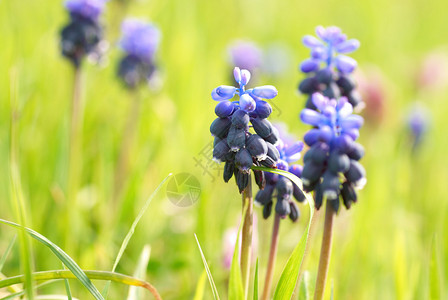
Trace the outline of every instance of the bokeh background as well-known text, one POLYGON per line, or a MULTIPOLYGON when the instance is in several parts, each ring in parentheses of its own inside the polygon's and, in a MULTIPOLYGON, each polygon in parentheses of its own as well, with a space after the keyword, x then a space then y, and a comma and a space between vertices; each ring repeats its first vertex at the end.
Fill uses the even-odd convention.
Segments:
MULTIPOLYGON (((75 206, 76 226, 68 230, 64 217, 69 145, 68 135, 73 75, 71 66, 59 54, 59 32, 68 19, 61 1, 1 0, 0 5, 0 162, 0 218, 15 220, 10 189, 9 161, 11 108, 11 76, 16 76, 18 84, 18 157, 28 216, 26 224, 59 245, 85 269, 110 270, 124 236, 147 198, 167 175, 188 172, 200 180, 201 192, 198 201, 190 207, 179 207, 169 202, 164 189, 157 194, 137 229, 117 271, 132 275, 144 245, 151 245, 151 255, 145 278, 156 286, 165 299, 192 299, 204 268, 193 234, 197 234, 222 297, 226 298, 228 271, 223 264, 224 253, 232 246, 224 241, 225 231, 239 225, 241 200, 233 180, 227 184, 222 181, 219 170, 202 152, 213 141, 208 128, 215 116, 211 90, 221 84, 229 84, 232 67, 229 62, 228 45, 239 39, 253 41, 264 51, 274 45, 282 50, 280 55, 269 60, 275 67, 276 59, 288 62, 277 75, 260 68, 254 75, 259 83, 276 85, 278 92, 271 120, 284 122, 299 140, 309 127, 300 123, 298 115, 306 99, 296 91, 298 82, 305 77, 298 70, 298 64, 308 56, 308 51, 301 43, 302 35, 314 33, 315 25, 338 25, 349 37, 361 40, 361 48, 352 55, 358 62, 357 76, 367 103, 360 141, 366 148, 366 156, 361 160, 367 171, 368 184, 359 194, 359 202, 350 211, 342 210, 336 220, 333 251, 329 277, 335 299, 427 299, 429 294, 429 266, 432 257, 439 268, 442 289, 446 286, 448 274, 448 186, 447 130, 448 126, 448 22, 446 17, 448 2, 441 0, 294 1, 290 0, 265 1, 145 0, 109 0, 103 21, 110 47, 101 65, 85 62, 83 69, 84 120, 82 125, 81 178, 75 206), (115 76, 117 60, 123 55, 117 47, 121 20, 127 16, 143 17, 159 26, 163 36, 157 59, 162 85, 157 89, 142 88, 141 93, 142 102, 123 194, 113 201, 113 177, 124 126, 132 98, 115 76), (428 128, 416 150, 412 150, 413 139, 407 122, 409 112, 417 100, 427 110, 428 128), (205 171, 194 159, 208 165, 205 171), (72 241, 70 248, 63 248, 68 239, 72 241)), ((308 207, 301 206, 302 216, 298 222, 282 221, 275 282, 291 252, 303 233, 308 217, 308 207)), ((260 264, 260 279, 264 278, 272 220, 263 220, 257 208, 258 249, 256 253, 260 264)), ((32 242, 35 270, 60 269, 60 263, 43 245, 32 242)), ((315 234, 306 267, 313 281, 316 275, 321 235, 320 226, 315 234)), ((21 274, 17 242, 2 271, 7 276, 21 274)), ((0 255, 4 252, 16 232, 3 224, 0 228, 0 255)), ((124 299, 127 293, 127 286, 112 285, 111 299, 124 299)), ((82 299, 90 297, 82 287, 73 283, 74 295, 82 299)), ((48 286, 47 292, 64 292, 63 282, 48 286)), ((211 299, 211 290, 207 284, 204 299, 211 299)))

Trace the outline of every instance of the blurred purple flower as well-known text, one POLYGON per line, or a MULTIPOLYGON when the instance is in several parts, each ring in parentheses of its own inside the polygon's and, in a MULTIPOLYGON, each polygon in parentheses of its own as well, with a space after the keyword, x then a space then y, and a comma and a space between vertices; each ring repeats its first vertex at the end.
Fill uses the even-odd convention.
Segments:
POLYGON ((104 9, 105 5, 108 0, 69 0, 65 2, 65 6, 70 13, 74 15, 93 20, 96 20, 100 16, 104 9))
POLYGON ((151 24, 140 20, 134 19, 128 19, 123 22, 122 27, 122 37, 120 41, 120 45, 123 50, 128 54, 133 55, 144 61, 148 62, 152 61, 156 50, 160 42, 161 34, 158 28, 151 24))
POLYGON ((445 51, 433 51, 425 56, 418 71, 417 82, 417 86, 424 89, 429 90, 433 90, 442 89, 448 86, 448 56, 445 51))
POLYGON ((415 150, 422 142, 427 131, 429 127, 430 121, 430 113, 426 106, 421 103, 415 103, 409 110, 407 117, 407 124, 413 138, 413 149, 415 150))
POLYGON ((231 64, 242 69, 246 69, 252 72, 256 69, 261 66, 262 62, 262 51, 255 43, 247 41, 236 41, 229 47, 229 51, 231 64))
POLYGON ((348 74, 353 72, 357 65, 357 63, 353 58, 343 55, 353 52, 359 48, 360 44, 358 40, 354 39, 347 40, 346 35, 342 33, 341 29, 335 26, 332 26, 325 28, 319 25, 316 29, 316 33, 319 38, 307 34, 303 39, 303 44, 311 50, 311 58, 303 61, 300 67, 303 73, 315 72, 319 70, 321 63, 326 63, 326 67, 335 67, 339 72, 348 74))

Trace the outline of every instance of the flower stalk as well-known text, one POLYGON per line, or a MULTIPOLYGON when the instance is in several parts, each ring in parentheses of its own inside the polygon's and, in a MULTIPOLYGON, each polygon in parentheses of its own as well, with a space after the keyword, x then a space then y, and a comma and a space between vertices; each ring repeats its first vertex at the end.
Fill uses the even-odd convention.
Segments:
POLYGON ((250 273, 250 267, 252 248, 253 224, 253 208, 252 185, 250 175, 249 176, 249 181, 247 187, 243 191, 242 195, 244 220, 242 231, 241 254, 241 258, 240 262, 244 291, 247 299, 248 292, 250 273))
POLYGON ((324 228, 319 264, 314 297, 314 300, 322 300, 324 296, 325 286, 329 267, 331 252, 332 243, 333 223, 335 212, 328 199, 326 205, 326 210, 324 228))
POLYGON ((272 286, 272 282, 274 273, 275 263, 277 253, 279 237, 280 216, 277 212, 274 219, 270 250, 269 256, 266 275, 265 279, 265 283, 261 300, 266 300, 270 299, 271 290, 272 286))

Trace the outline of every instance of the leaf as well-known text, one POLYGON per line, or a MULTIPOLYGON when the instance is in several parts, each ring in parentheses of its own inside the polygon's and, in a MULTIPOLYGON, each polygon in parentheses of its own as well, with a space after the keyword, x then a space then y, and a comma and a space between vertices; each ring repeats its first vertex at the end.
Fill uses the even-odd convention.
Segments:
POLYGON ((311 287, 310 280, 309 272, 307 271, 306 270, 303 274, 303 276, 300 284, 299 295, 299 300, 310 300, 312 294, 310 290, 311 287))
MULTIPOLYGON (((9 164, 10 186, 12 201, 12 205, 14 209, 16 219, 20 223, 26 225, 26 212, 18 160, 17 142, 18 136, 17 130, 18 124, 18 74, 17 70, 14 66, 10 72, 10 102, 11 106, 10 137, 10 160, 9 164)), ((32 254, 31 246, 29 238, 22 228, 19 233, 20 249, 20 265, 26 278, 24 286, 25 294, 30 300, 34 300, 34 291, 33 280, 31 275, 33 271, 32 254)))
POLYGON ((13 239, 10 242, 5 252, 0 259, 0 272, 1 272, 9 254, 16 240, 17 236, 18 235, 14 235, 13 239))
MULTIPOLYGON (((122 243, 112 268, 112 272, 115 271, 129 243, 129 242, 135 231, 135 229, 141 219, 155 196, 159 191, 162 187, 165 182, 172 176, 171 172, 158 186, 154 192, 148 198, 137 216, 133 222, 129 230, 122 243)), ((110 282, 107 282, 103 290, 103 295, 107 299, 110 282)))
MULTIPOLYGON (((0 219, 0 222, 27 232, 30 236, 46 246, 56 255, 59 259, 79 280, 89 291, 93 296, 97 299, 103 300, 104 299, 100 293, 83 271, 70 256, 69 256, 60 248, 55 244, 42 235, 37 232, 33 230, 15 223, 6 220, 0 219)), ((35 280, 37 278, 32 278, 35 280)))
MULTIPOLYGON (((309 235, 311 226, 313 222, 314 212, 314 201, 306 192, 305 194, 310 210, 310 218, 304 234, 302 236, 300 240, 286 264, 283 270, 276 288, 274 295, 274 300, 290 300, 293 294, 299 275, 301 264, 302 264, 309 235)), ((253 167, 253 169, 274 173, 287 177, 289 179, 301 189, 304 188, 300 179, 294 175, 288 172, 276 169, 272 169, 264 167, 253 167)))
POLYGON ((440 262, 438 258, 437 252, 438 246, 437 236, 434 236, 431 247, 431 255, 429 265, 429 299, 442 299, 441 286, 441 279, 439 266, 440 262))
MULTIPOLYGON (((85 276, 89 279, 96 280, 107 280, 116 282, 128 285, 138 286, 146 289, 151 292, 154 297, 158 300, 162 299, 156 289, 149 283, 133 277, 118 273, 106 271, 89 270, 83 271, 81 270, 85 276)), ((32 274, 35 281, 44 281, 58 279, 74 279, 79 278, 72 272, 68 270, 52 270, 50 271, 36 272, 32 274)), ((11 277, 1 280, 0 281, 0 289, 11 285, 20 283, 24 282, 25 278, 22 274, 18 276, 11 277)))
POLYGON ((197 284, 195 294, 193 300, 203 300, 204 296, 204 291, 206 279, 206 274, 205 270, 204 270, 201 275, 197 284))
MULTIPOLYGON (((67 296, 67 300, 72 300, 72 297, 70 285, 68 279, 64 279, 64 283, 66 291, 67 296)), ((62 265, 65 271, 65 269, 66 269, 64 264, 62 264, 62 265)))
POLYGON ((201 247, 197 237, 195 233, 194 235, 196 240, 201 256, 209 281, 210 285, 212 289, 213 296, 215 300, 219 300, 220 298, 215 284, 211 273, 201 247))
POLYGON ((257 257, 255 269, 254 282, 254 289, 253 298, 254 300, 258 300, 258 259, 257 257))
MULTIPOLYGON (((133 276, 137 278, 143 278, 144 280, 146 273, 146 268, 147 268, 150 257, 151 249, 149 245, 145 245, 140 255, 135 272, 134 272, 133 276)), ((127 300, 136 300, 141 299, 141 296, 140 289, 138 289, 134 286, 130 286, 127 300)))

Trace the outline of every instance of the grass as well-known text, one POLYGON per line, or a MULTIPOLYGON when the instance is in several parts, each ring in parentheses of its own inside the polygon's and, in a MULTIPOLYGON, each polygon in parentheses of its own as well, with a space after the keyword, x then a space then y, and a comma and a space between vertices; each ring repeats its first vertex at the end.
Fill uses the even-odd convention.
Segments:
MULTIPOLYGON (((448 88, 418 89, 415 78, 423 57, 436 48, 448 54, 445 29, 448 4, 443 0, 429 1, 418 0, 372 1, 335 0, 303 3, 290 0, 266 1, 130 1, 127 12, 131 15, 148 18, 160 26, 163 37, 158 59, 164 83, 160 91, 142 90, 140 115, 134 141, 130 147, 129 171, 121 199, 112 204, 114 172, 119 153, 123 129, 132 99, 115 78, 115 65, 121 54, 115 47, 120 10, 116 0, 111 0, 105 19, 107 37, 112 41, 107 66, 99 67, 86 63, 83 70, 85 110, 81 146, 83 160, 71 231, 76 242, 70 249, 62 249, 84 269, 110 270, 124 237, 147 197, 169 173, 189 172, 200 180, 201 193, 198 203, 188 208, 175 207, 161 192, 152 200, 150 212, 142 218, 117 268, 118 273, 133 274, 144 244, 151 244, 151 257, 147 269, 147 280, 156 287, 164 299, 192 299, 203 272, 203 264, 193 234, 197 233, 220 295, 224 300, 229 272, 222 267, 222 238, 226 229, 238 225, 241 208, 240 196, 233 183, 225 184, 219 177, 213 181, 193 160, 211 140, 208 128, 214 117, 210 91, 230 77, 230 68, 227 64, 226 46, 236 38, 249 38, 264 46, 277 42, 284 44, 291 52, 291 66, 279 77, 259 76, 260 81, 277 86, 280 95, 274 101, 281 113, 272 117, 285 122, 300 139, 308 127, 299 123, 298 114, 305 100, 295 88, 302 77, 296 66, 309 54, 300 42, 302 35, 313 33, 315 25, 338 25, 351 37, 359 38, 363 46, 353 55, 358 61, 360 70, 366 71, 373 65, 381 70, 386 82, 386 108, 383 119, 376 124, 368 123, 361 130, 361 143, 366 147, 366 157, 361 160, 367 171, 368 183, 359 196, 360 202, 348 211, 343 210, 335 219, 332 257, 328 282, 334 281, 334 299, 427 299, 431 289, 439 288, 446 297, 448 274, 448 240, 443 238, 448 227, 448 167, 446 129, 448 125, 448 88), (418 99, 425 103, 432 113, 432 123, 423 146, 413 156, 403 121, 409 104, 418 99), (440 284, 431 284, 428 279, 438 277, 440 284)), ((18 74, 17 129, 18 168, 28 216, 26 225, 41 233, 56 244, 64 245, 67 231, 64 210, 69 148, 68 138, 72 82, 70 65, 59 56, 58 33, 67 18, 59 0, 35 1, 0 1, 0 31, 2 35, 0 85, 0 159, 6 167, 10 154, 10 71, 16 69, 18 74)), ((301 207, 302 216, 298 223, 282 222, 274 283, 304 231, 309 216, 306 208, 301 207)), ((0 218, 18 222, 13 206, 8 171, 0 172, 0 218)), ((264 278, 270 234, 272 220, 263 221, 259 209, 254 210, 258 217, 259 247, 259 278, 264 278)), ((48 250, 33 244, 34 269, 38 271, 61 269, 58 259, 48 259, 48 250)), ((319 259, 320 233, 318 229, 305 266, 313 288, 319 259)), ((19 236, 1 272, 8 275, 22 274, 20 267, 19 236)), ((6 250, 17 231, 7 227, 0 227, 0 257, 6 250)), ((69 281, 73 298, 86 299, 88 292, 75 282, 69 281)), ((61 282, 41 288, 43 294, 62 294, 66 290, 61 282)), ((118 285, 111 285, 110 294, 119 299, 125 298, 129 290, 118 285)), ((204 299, 212 299, 210 287, 204 287, 204 299)), ((98 282, 97 287, 102 290, 105 282, 98 282)))

